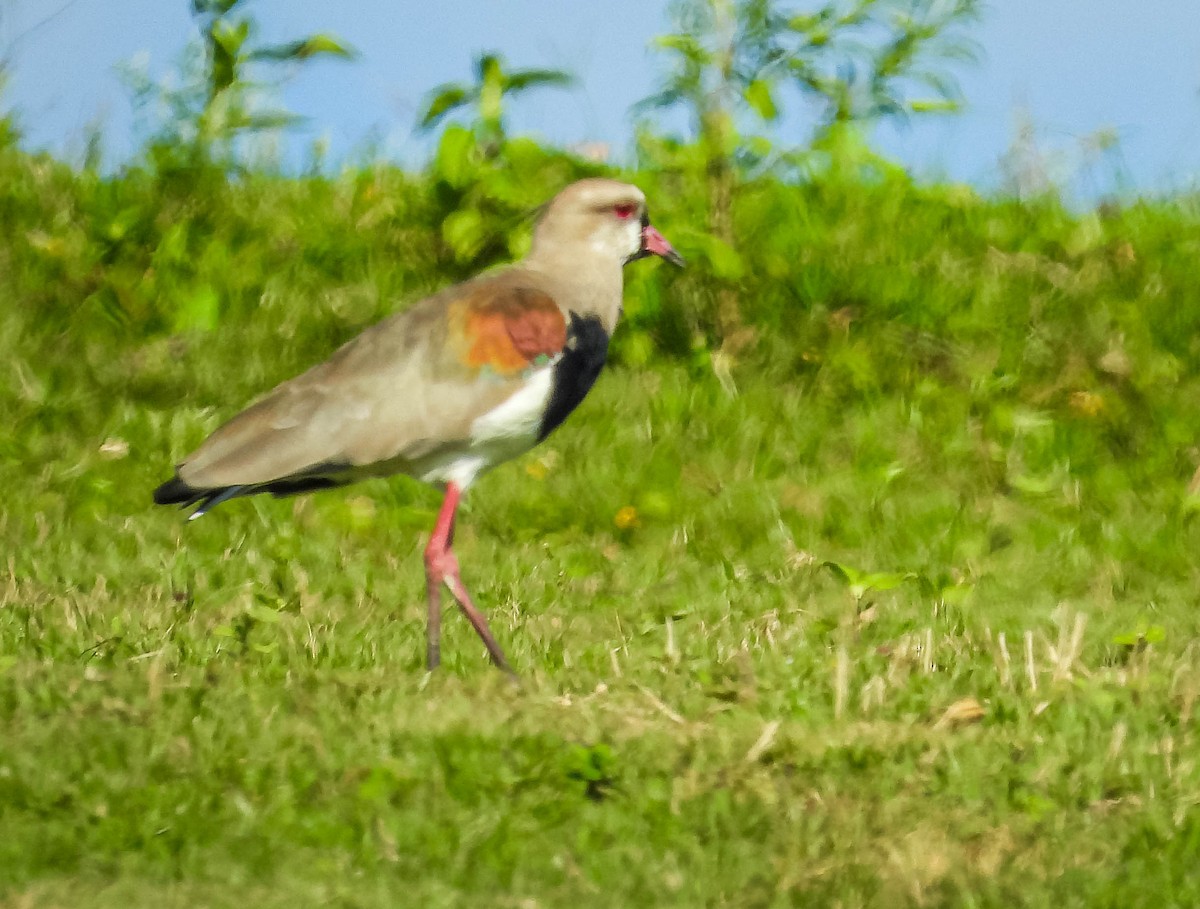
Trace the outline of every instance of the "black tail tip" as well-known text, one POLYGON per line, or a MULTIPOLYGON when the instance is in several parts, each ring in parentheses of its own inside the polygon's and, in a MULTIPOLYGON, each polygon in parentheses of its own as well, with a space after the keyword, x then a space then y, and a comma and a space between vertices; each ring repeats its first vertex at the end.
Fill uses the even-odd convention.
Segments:
POLYGON ((205 497, 206 492, 194 488, 185 483, 177 474, 155 489, 153 495, 154 502, 159 505, 177 504, 186 505, 205 497))

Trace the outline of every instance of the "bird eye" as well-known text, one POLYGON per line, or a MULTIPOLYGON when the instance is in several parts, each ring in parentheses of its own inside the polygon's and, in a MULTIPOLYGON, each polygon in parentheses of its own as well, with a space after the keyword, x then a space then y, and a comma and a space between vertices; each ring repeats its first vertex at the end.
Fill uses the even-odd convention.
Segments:
POLYGON ((613 210, 616 217, 623 220, 632 217, 637 208, 636 204, 630 203, 622 203, 614 206, 613 210))

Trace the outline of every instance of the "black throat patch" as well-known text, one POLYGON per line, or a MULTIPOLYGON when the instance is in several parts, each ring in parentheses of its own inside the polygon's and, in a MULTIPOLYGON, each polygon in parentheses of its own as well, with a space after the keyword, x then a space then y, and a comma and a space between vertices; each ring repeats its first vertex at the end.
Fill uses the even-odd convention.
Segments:
POLYGON ((538 440, 543 440, 564 421, 589 392, 606 363, 609 341, 609 336, 597 315, 582 317, 571 311, 566 342, 561 358, 554 366, 551 396, 541 422, 538 440))

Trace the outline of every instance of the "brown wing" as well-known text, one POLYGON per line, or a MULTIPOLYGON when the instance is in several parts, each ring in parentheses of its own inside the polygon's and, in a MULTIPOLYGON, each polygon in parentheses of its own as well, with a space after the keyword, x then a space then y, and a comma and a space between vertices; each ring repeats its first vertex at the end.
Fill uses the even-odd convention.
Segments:
POLYGON ((449 324, 451 340, 459 354, 459 361, 471 370, 488 369, 507 376, 521 373, 542 358, 548 359, 561 351, 566 341, 566 322, 562 312, 549 295, 539 289, 517 285, 497 294, 490 289, 466 295, 449 306, 449 324))
POLYGON ((190 486, 199 489, 268 483, 286 478, 319 475, 390 473, 405 470, 408 463, 434 453, 469 445, 471 423, 521 388, 525 374, 562 350, 566 339, 566 320, 552 297, 538 286, 537 277, 511 268, 444 291, 372 327, 339 349, 330 359, 280 386, 217 430, 180 465, 179 477, 190 486))

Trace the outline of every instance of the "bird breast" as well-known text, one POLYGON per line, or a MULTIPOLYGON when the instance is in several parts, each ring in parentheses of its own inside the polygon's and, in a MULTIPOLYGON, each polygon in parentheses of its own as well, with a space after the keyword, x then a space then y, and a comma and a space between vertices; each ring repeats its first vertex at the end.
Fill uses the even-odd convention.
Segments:
POLYGON ((453 482, 461 489, 465 489, 477 476, 500 463, 518 457, 537 444, 541 437, 544 417, 554 390, 554 368, 560 358, 556 356, 535 370, 531 370, 521 387, 497 406, 479 416, 471 423, 468 444, 460 449, 437 456, 423 464, 418 477, 424 481, 439 484, 453 482))

